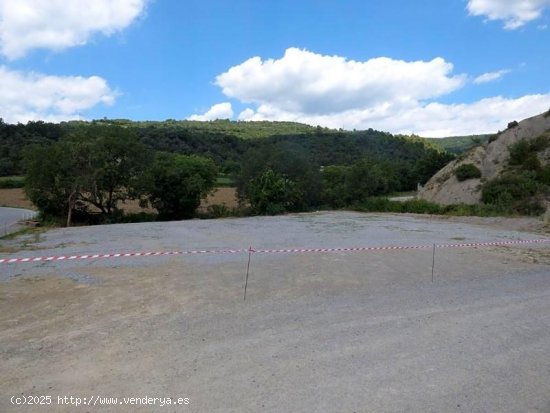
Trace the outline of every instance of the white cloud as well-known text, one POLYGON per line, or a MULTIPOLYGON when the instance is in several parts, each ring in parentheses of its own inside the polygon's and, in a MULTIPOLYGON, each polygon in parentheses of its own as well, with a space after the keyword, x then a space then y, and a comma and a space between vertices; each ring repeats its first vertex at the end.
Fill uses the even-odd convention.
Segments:
MULTIPOLYGON (((293 121, 333 128, 354 129, 365 129, 372 128, 396 133, 409 134, 413 133, 433 137, 486 133, 492 133, 504 128, 510 120, 528 117, 547 110, 550 105, 550 93, 530 95, 516 98, 492 97, 475 102, 462 104, 440 104, 436 99, 461 88, 467 83, 468 75, 452 75, 452 65, 440 57, 429 61, 406 62, 385 58, 371 59, 365 62, 355 62, 336 56, 325 56, 302 50, 292 48, 287 50, 282 58, 263 61, 257 56, 231 68, 217 77, 216 82, 222 89, 224 94, 248 105, 238 115, 238 120, 253 121, 268 120, 293 121)), ((473 80, 477 83, 493 81, 503 76, 507 70, 486 73, 473 80)), ((195 119, 213 117, 204 115, 195 119)))
POLYGON ((514 99, 499 97, 488 98, 469 104, 443 104, 434 102, 426 105, 416 105, 411 107, 398 109, 385 106, 378 106, 366 108, 359 108, 328 115, 315 115, 281 111, 271 106, 261 105, 256 111, 246 110, 241 113, 238 119, 251 121, 270 120, 293 121, 333 128, 356 129, 360 130, 370 128, 386 131, 398 134, 415 134, 426 137, 435 137, 454 136, 487 133, 494 133, 498 130, 505 129, 508 122, 515 119, 520 120, 545 111, 550 107, 550 94, 529 95, 514 99))
POLYGON ((485 16, 490 20, 504 20, 504 28, 512 30, 520 27, 531 21, 535 20, 541 16, 545 7, 550 5, 550 0, 469 0, 467 7, 470 14, 476 16, 485 16))
POLYGON ((0 0, 0 52, 9 59, 14 59, 22 57, 32 49, 43 48, 57 51, 87 43, 94 34, 110 35, 125 28, 143 13, 148 0, 95 0, 91 1, 73 0, 0 0))
POLYGON ((100 103, 110 105, 114 102, 116 94, 102 77, 94 76, 89 77, 69 76, 51 76, 35 73, 27 73, 8 69, 4 66, 0 66, 0 115, 7 123, 25 122, 29 120, 36 120, 57 121, 81 118, 80 112, 91 108, 100 103))
POLYGON ((473 81, 476 84, 480 84, 492 82, 498 80, 504 76, 505 74, 509 73, 509 70, 500 70, 498 71, 485 73, 475 78, 473 81))
POLYGON ((282 58, 262 61, 260 57, 254 57, 216 77, 216 84, 220 86, 225 95, 244 102, 275 107, 280 110, 316 114, 320 115, 339 112, 359 107, 388 104, 401 106, 440 96, 462 87, 467 79, 464 75, 451 76, 453 65, 440 58, 436 58, 430 61, 420 61, 408 62, 382 57, 360 62, 351 60, 338 56, 327 56, 295 48, 288 48, 282 58))
POLYGON ((206 121, 220 119, 229 119, 233 117, 233 112, 231 103, 227 102, 215 104, 205 113, 201 115, 193 115, 187 118, 189 120, 202 121, 206 121))

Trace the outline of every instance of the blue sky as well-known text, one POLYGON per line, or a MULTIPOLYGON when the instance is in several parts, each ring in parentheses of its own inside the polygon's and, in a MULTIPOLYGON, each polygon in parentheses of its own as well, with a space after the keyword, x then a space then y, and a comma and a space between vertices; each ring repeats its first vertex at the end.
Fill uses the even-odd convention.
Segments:
POLYGON ((273 1, 151 0, 0 0, 0 117, 11 123, 37 119, 56 121, 72 119, 125 118, 136 120, 190 119, 287 120, 346 129, 373 128, 392 132, 437 136, 493 132, 505 128, 508 121, 532 116, 550 108, 550 0, 422 0, 415 2, 400 0, 373 1, 361 0, 273 1))

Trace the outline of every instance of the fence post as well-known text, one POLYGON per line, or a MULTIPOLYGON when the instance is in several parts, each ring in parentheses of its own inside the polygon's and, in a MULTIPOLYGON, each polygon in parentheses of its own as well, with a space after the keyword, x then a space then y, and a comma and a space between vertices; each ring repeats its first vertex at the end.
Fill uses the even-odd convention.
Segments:
POLYGON ((247 287, 249 275, 249 271, 250 267, 251 257, 253 250, 252 246, 250 246, 248 252, 248 259, 246 275, 245 281, 244 292, 244 302, 246 299, 247 287))
POLYGON ((432 264, 431 279, 432 284, 434 281, 434 274, 435 256, 436 245, 434 242, 433 247, 432 264))

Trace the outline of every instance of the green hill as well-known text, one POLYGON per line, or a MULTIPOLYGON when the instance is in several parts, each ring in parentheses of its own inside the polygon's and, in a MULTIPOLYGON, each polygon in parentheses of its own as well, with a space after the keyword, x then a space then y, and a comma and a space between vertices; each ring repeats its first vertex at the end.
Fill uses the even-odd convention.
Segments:
POLYGON ((23 153, 25 147, 35 144, 48 144, 68 135, 79 134, 84 136, 87 129, 96 125, 130 128, 134 129, 139 138, 152 150, 205 156, 214 160, 224 173, 238 173, 244 155, 250 150, 259 149, 267 151, 283 150, 298 153, 314 165, 347 165, 367 156, 399 164, 404 174, 410 175, 409 181, 426 180, 426 174, 436 172, 431 168, 434 162, 440 166, 450 159, 447 154, 434 149, 434 145, 419 138, 396 136, 371 129, 364 131, 345 131, 312 126, 291 122, 238 122, 223 120, 205 122, 168 120, 164 121, 133 121, 122 119, 90 121, 73 121, 57 124, 40 121, 14 125, 0 121, 0 176, 23 175, 23 153))
POLYGON ((441 149, 454 154, 460 154, 475 146, 487 143, 492 135, 490 134, 484 134, 480 135, 456 136, 451 137, 437 138, 423 138, 435 146, 441 149))
MULTIPOLYGON (((136 127, 140 129, 157 129, 186 131, 199 134, 221 134, 242 139, 256 139, 280 135, 299 134, 308 134, 315 133, 318 129, 329 130, 326 128, 321 128, 295 122, 273 121, 236 121, 224 120, 202 121, 178 120, 170 119, 163 121, 133 121, 125 119, 105 119, 92 121, 93 123, 114 125, 130 127, 136 127)), ((77 125, 90 122, 71 121, 66 124, 70 125, 77 125)))

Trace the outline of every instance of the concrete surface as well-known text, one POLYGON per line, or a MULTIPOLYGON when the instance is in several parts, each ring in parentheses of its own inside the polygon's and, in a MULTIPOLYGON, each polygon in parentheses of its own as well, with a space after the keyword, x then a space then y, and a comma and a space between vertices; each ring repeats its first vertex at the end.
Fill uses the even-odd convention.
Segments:
MULTIPOLYGON (((247 254, 235 255, 121 259, 3 266, 0 287, 0 412, 78 411, 276 412, 550 412, 550 250, 547 244, 535 246, 437 250, 434 284, 431 280, 432 251, 421 250, 356 253, 253 255, 246 303, 242 298, 247 254), (188 397, 189 406, 57 406, 12 406, 8 396, 16 394, 88 397, 188 397)), ((96 252, 241 247, 265 248, 375 246, 541 238, 541 234, 507 230, 494 225, 471 224, 408 216, 332 212, 279 217, 104 226, 55 230, 35 238, 12 241, 32 244, 32 250, 2 256, 40 255, 96 252)))

